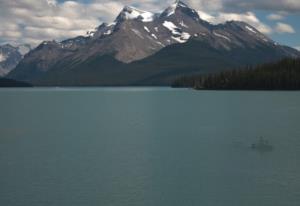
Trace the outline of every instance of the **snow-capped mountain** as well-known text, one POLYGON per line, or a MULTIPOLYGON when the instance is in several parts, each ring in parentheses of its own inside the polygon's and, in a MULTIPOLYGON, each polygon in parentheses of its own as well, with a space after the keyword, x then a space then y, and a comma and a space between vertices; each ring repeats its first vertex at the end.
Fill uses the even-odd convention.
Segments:
POLYGON ((16 47, 13 46, 8 44, 4 44, 6 45, 0 45, 0 76, 4 76, 17 66, 17 65, 21 60, 25 54, 29 52, 31 48, 30 47, 29 45, 20 45, 16 47))
MULTIPOLYGON (((71 72, 71 77, 75 68, 79 70, 86 67, 98 69, 107 67, 114 61, 114 66, 99 75, 114 73, 118 69, 125 73, 124 64, 128 68, 132 66, 152 69, 149 74, 153 71, 153 67, 159 68, 157 64, 175 56, 170 56, 175 50, 177 55, 183 51, 190 53, 191 50, 186 51, 188 45, 193 47, 198 46, 190 56, 183 59, 184 54, 175 57, 176 62, 168 62, 162 67, 170 69, 181 65, 181 69, 187 67, 191 58, 197 57, 193 61, 200 60, 193 65, 193 70, 201 72, 201 68, 208 68, 209 65, 214 66, 216 57, 227 58, 224 64, 219 65, 224 67, 235 65, 252 64, 268 61, 275 60, 286 56, 291 57, 299 56, 299 52, 293 49, 279 45, 247 23, 242 22, 232 21, 217 25, 213 25, 203 20, 196 11, 181 1, 177 1, 160 13, 153 13, 127 6, 124 8, 112 23, 103 23, 94 31, 90 32, 85 36, 81 36, 60 42, 52 41, 46 41, 30 52, 20 63, 14 71, 8 75, 12 78, 28 81, 36 81, 41 82, 48 74, 57 73, 65 69, 71 72), (160 58, 164 58, 159 62, 154 62, 153 57, 160 58), (205 61, 200 61, 203 55, 208 55, 205 61), (173 51, 169 50, 169 47, 174 48, 173 51), (106 57, 110 57, 109 63, 106 57)), ((135 77, 137 82, 141 78, 147 79, 148 77, 144 76, 148 71, 143 73, 143 75, 134 73, 130 77, 135 77)), ((176 75, 184 74, 185 70, 177 70, 176 75)), ((83 75, 77 78, 87 78, 83 75)), ((167 71, 173 75, 174 71, 167 71)), ((97 80, 101 86, 100 78, 97 80)))
POLYGON ((160 14, 156 14, 131 7, 126 6, 121 12, 113 23, 109 24, 103 24, 91 35, 91 39, 98 40, 96 45, 93 47, 92 51, 100 51, 94 47, 111 47, 111 52, 115 53, 116 59, 126 63, 142 59, 155 53, 162 48, 175 43, 186 43, 190 37, 200 34, 209 34, 209 30, 207 22, 202 21, 196 11, 190 8, 182 2, 176 2, 160 14), (99 39, 103 40, 100 43, 99 39))

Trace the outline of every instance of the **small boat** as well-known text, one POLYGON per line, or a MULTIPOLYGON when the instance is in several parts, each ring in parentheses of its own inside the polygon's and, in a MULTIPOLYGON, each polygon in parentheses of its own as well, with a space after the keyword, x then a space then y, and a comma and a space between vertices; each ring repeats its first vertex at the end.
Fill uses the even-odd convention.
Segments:
POLYGON ((268 140, 263 139, 263 137, 260 137, 258 142, 251 145, 251 149, 263 152, 271 151, 273 150, 273 146, 271 145, 270 144, 268 140))

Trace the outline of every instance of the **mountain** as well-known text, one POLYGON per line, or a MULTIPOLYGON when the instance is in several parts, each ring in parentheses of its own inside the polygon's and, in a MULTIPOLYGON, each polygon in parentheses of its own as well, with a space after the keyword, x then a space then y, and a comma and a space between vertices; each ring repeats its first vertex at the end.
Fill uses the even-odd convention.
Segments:
POLYGON ((30 48, 31 49, 29 45, 20 45, 16 47, 13 46, 9 44, 5 44, 5 45, 0 46, 0 76, 4 76, 9 73, 12 69, 14 69, 21 60, 25 54, 29 52, 30 48))
POLYGON ((52 41, 46 41, 30 52, 7 77, 40 85, 62 86, 97 85, 170 85, 174 78, 183 75, 207 72, 214 72, 228 68, 237 67, 247 64, 255 64, 273 61, 286 57, 300 57, 300 52, 296 50, 276 43, 250 25, 244 22, 232 21, 217 25, 213 25, 201 19, 197 12, 181 1, 177 1, 161 13, 157 14, 126 6, 119 14, 114 22, 110 24, 104 23, 86 36, 81 36, 60 42, 52 41))

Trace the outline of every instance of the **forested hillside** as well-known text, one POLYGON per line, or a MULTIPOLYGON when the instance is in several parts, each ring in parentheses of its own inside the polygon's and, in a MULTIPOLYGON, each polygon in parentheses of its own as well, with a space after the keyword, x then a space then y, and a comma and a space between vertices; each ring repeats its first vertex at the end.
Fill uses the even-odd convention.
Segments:
POLYGON ((284 59, 278 62, 259 65, 254 67, 250 66, 222 72, 215 74, 210 74, 190 76, 183 77, 178 79, 173 83, 172 87, 189 87, 197 89, 227 90, 300 90, 300 59, 284 59))
POLYGON ((9 79, 4 78, 0 78, 0 87, 31 87, 33 86, 28 83, 26 83, 19 81, 17 81, 9 79))

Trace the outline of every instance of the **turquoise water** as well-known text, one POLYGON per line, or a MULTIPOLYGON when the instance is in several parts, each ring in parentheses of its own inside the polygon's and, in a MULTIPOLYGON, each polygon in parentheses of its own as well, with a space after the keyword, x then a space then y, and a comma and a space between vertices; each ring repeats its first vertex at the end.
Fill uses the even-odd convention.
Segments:
POLYGON ((0 205, 7 206, 148 206, 264 206, 298 206, 300 202, 300 92, 233 92, 197 91, 182 89, 156 88, 104 88, 42 89, 0 89, 0 205), (264 153, 251 150, 250 146, 259 136, 263 136, 269 140, 274 147, 273 151, 264 153))

